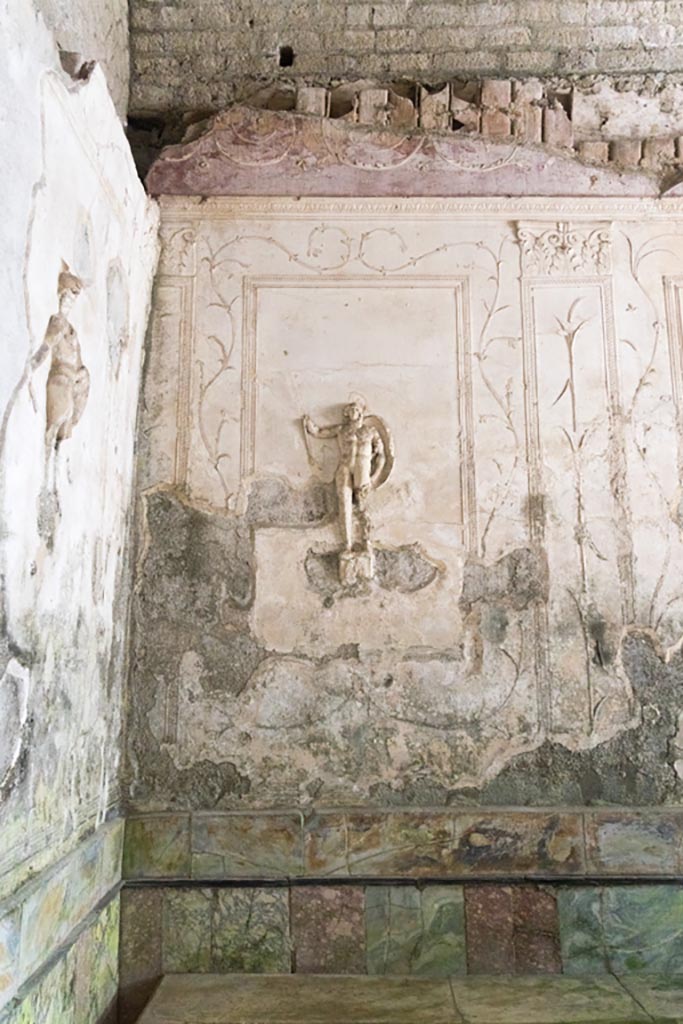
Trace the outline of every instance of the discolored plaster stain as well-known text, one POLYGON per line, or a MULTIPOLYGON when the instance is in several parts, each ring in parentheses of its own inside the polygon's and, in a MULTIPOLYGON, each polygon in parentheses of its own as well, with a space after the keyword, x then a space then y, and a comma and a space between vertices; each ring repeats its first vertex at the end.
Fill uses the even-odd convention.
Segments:
POLYGON ((235 633, 228 636, 224 641, 209 635, 201 636, 198 646, 199 663, 198 682, 206 694, 218 694, 225 692, 237 695, 243 691, 252 675, 267 654, 249 633, 235 633))
POLYGON ((524 498, 522 503, 523 511, 529 522, 532 534, 535 529, 543 529, 546 523, 547 509, 547 500, 545 494, 539 493, 531 493, 524 498))
MULTIPOLYGON (((519 629, 517 617, 547 599, 547 565, 541 552, 518 548, 491 566, 471 562, 466 565, 461 599, 474 640, 452 648, 390 647, 372 653, 350 642, 317 657, 296 649, 287 654, 267 650, 252 633, 249 609, 255 590, 254 529, 241 518, 197 509, 169 490, 146 495, 146 550, 139 566, 134 613, 134 697, 129 706, 129 776, 131 804, 136 809, 233 807, 270 790, 272 803, 340 798, 354 779, 361 779, 369 801, 387 804, 507 805, 668 803, 678 798, 683 785, 675 772, 678 694, 683 677, 680 654, 667 664, 647 636, 627 636, 616 649, 605 624, 597 614, 589 627, 602 665, 619 659, 643 710, 640 723, 587 750, 574 750, 533 733, 530 723, 520 720, 516 742, 521 744, 482 785, 467 784, 469 753, 485 740, 487 716, 449 707, 451 680, 479 677, 488 648, 509 645, 519 629), (193 722, 203 720, 213 739, 178 757, 178 719, 182 702, 193 722)), ((439 570, 413 545, 383 550, 382 579, 427 580, 439 570)), ((337 587, 337 554, 309 552, 304 566, 311 586, 334 600, 337 587)), ((251 515, 269 522, 268 502, 278 503, 282 490, 268 483, 251 515)), ((289 505, 278 522, 308 519, 306 501, 289 505)), ((465 852, 476 858, 476 839, 465 852)))
POLYGON ((379 584, 385 589, 408 593, 423 589, 436 580, 445 570, 422 551, 418 543, 408 545, 404 545, 394 549, 388 548, 378 548, 376 552, 376 571, 379 584))
POLYGON ((510 552, 491 565, 478 561, 470 560, 465 564, 461 600, 462 607, 468 611, 479 602, 486 604, 511 608, 519 610, 548 600, 548 567, 545 552, 523 546, 510 552))
POLYGON ((523 805, 561 804, 570 805, 601 805, 614 804, 644 806, 679 803, 683 796, 683 782, 674 771, 672 745, 677 733, 681 688, 683 684, 683 658, 679 655, 667 665, 659 656, 652 642, 645 637, 627 636, 622 642, 621 659, 642 710, 640 725, 621 733, 613 739, 587 750, 571 751, 560 744, 547 740, 535 750, 512 759, 497 776, 478 791, 472 791, 472 798, 483 805, 499 805, 518 802, 523 805))
POLYGON ((8 632, 5 610, 6 593, 0 579, 0 809, 20 788, 27 775, 33 752, 32 745, 34 729, 34 719, 30 708, 32 659, 30 653, 16 644, 8 632))
POLYGON ((140 593, 147 614, 153 618, 162 617, 191 622, 218 622, 224 617, 229 618, 232 609, 240 611, 248 608, 253 601, 254 575, 253 551, 250 528, 243 520, 208 514, 182 502, 170 491, 153 492, 146 499, 146 531, 154 540, 145 557, 140 593))
POLYGON ((54 487, 49 487, 45 481, 39 495, 37 513, 37 524, 38 532, 48 552, 53 551, 56 530, 60 517, 60 511, 58 495, 54 487))
MULTIPOLYGON (((337 551, 321 552, 310 550, 306 554, 304 569, 309 585, 323 597, 326 607, 331 607, 334 602, 334 597, 338 592, 340 597, 347 593, 353 596, 358 592, 359 584, 352 588, 341 588, 339 580, 339 557, 337 551)), ((369 589, 368 584, 364 583, 359 586, 366 593, 369 589)))
POLYGON ((277 477, 261 477, 253 481, 250 488, 245 518, 250 525, 260 527, 299 527, 317 525, 332 521, 337 512, 337 499, 334 485, 314 481, 304 488, 296 489, 285 479, 277 477))

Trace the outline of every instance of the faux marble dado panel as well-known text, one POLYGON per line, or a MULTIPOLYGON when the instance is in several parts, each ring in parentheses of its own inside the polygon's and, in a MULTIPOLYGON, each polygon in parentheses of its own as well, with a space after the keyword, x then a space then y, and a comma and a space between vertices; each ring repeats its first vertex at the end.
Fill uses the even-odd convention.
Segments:
POLYGON ((683 886, 676 884, 582 886, 561 884, 347 884, 323 885, 308 882, 304 885, 170 886, 125 887, 122 893, 120 961, 122 1024, 132 1021, 163 973, 378 975, 405 975, 431 977, 474 975, 632 974, 643 971, 671 976, 682 973, 683 931, 683 886))
POLYGON ((0 902, 0 1007, 4 1006, 44 963, 82 926, 83 922, 96 906, 116 889, 120 880, 124 829, 123 820, 119 819, 104 825, 58 863, 28 882, 9 898, 0 902))
POLYGON ((127 819, 123 874, 128 880, 196 880, 316 878, 485 878, 527 876, 554 878, 584 876, 600 878, 674 878, 683 874, 683 812, 642 808, 629 810, 614 808, 608 811, 506 811, 390 810, 247 813, 150 814, 127 819))
POLYGON ((120 927, 119 900, 118 895, 102 907, 98 908, 83 921, 80 932, 28 989, 23 988, 14 1000, 0 1014, 0 1024, 115 1024, 118 980, 118 956, 120 927))
MULTIPOLYGON (((620 802, 675 802, 681 795, 676 742, 683 602, 677 583, 683 558, 678 505, 683 449, 681 427, 680 203, 635 201, 163 200, 163 239, 141 429, 139 550, 129 758, 133 804, 137 809, 444 803, 479 790, 493 803, 543 802, 534 792, 561 792, 557 802, 588 803, 590 793, 620 802), (308 436, 301 425, 306 413, 322 425, 339 422, 340 406, 357 395, 392 431, 396 458, 386 484, 369 497, 375 578, 345 587, 336 570, 341 538, 333 480, 339 457, 334 442, 308 436)), ((208 836, 198 854, 215 855, 208 836)))

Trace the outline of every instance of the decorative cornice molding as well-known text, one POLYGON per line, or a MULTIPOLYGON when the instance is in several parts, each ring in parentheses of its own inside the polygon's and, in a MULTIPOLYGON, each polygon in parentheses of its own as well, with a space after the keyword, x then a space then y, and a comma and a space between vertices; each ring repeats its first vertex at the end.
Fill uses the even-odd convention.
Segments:
MULTIPOLYGON (((283 219, 312 219, 329 216, 362 220, 372 215, 413 220, 438 216, 440 220, 499 219, 506 216, 513 222, 527 217, 557 224, 558 200, 545 197, 491 198, 414 197, 408 198, 374 197, 328 197, 216 196, 205 198, 199 196, 165 195, 159 199, 163 222, 192 222, 232 220, 238 218, 261 219, 276 216, 283 219)), ((602 222, 609 221, 666 220, 683 220, 683 198, 660 199, 628 197, 620 198, 570 198, 563 199, 562 212, 565 218, 602 222)))
POLYGON ((572 156, 513 140, 495 141, 470 133, 443 134, 423 131, 402 131, 384 126, 361 125, 286 111, 259 110, 236 105, 213 118, 199 138, 166 148, 152 165, 145 182, 153 195, 392 196, 583 196, 623 196, 658 197, 658 181, 639 171, 623 172, 610 167, 588 166, 572 156))

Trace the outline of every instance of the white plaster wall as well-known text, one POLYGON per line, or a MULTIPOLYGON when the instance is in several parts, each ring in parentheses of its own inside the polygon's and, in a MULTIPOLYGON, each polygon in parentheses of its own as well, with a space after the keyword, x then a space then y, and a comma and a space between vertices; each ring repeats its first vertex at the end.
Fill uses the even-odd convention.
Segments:
POLYGON ((36 0, 36 5, 47 25, 52 31, 56 42, 62 50, 79 52, 87 60, 95 60, 101 63, 114 104, 120 117, 125 121, 128 105, 130 65, 128 2, 124 0, 36 0))
POLYGON ((143 192, 101 68, 96 68, 89 82, 76 84, 61 71, 53 36, 27 2, 0 0, 0 49, 5 56, 1 70, 0 177, 3 183, 0 290, 3 330, 0 352, 0 717, 0 896, 12 890, 31 873, 58 859, 87 830, 101 822, 117 801, 121 703, 128 578, 125 554, 133 459, 133 441, 143 340, 156 254, 156 211, 143 192), (86 284, 70 315, 90 377, 90 398, 72 437, 53 451, 45 446, 47 359, 38 355, 50 316, 57 311, 57 277, 64 261, 86 284))

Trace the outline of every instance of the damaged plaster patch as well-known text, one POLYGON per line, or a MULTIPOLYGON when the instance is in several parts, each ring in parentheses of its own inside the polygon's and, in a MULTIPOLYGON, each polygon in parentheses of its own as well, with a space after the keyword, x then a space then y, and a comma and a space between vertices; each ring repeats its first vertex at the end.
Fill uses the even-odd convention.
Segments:
MULTIPOLYGON (((139 811, 170 807, 237 807, 247 794, 258 802, 343 798, 351 786, 359 794, 368 792, 377 779, 389 776, 396 787, 408 769, 443 779, 470 773, 478 744, 496 712, 497 697, 463 685, 469 671, 466 654, 459 650, 396 648, 359 653, 358 644, 343 644, 328 655, 316 659, 296 650, 274 655, 253 637, 247 594, 254 594, 253 530, 244 519, 197 509, 171 491, 155 491, 143 496, 146 534, 134 605, 134 651, 129 760, 131 804, 139 811)), ((443 571, 414 544, 383 551, 377 562, 382 584, 408 593, 427 586, 443 571)), ((516 681, 507 661, 496 667, 487 659, 484 666, 513 688, 516 681)), ((287 521, 301 517, 302 502, 286 509, 287 521)), ((516 728, 524 748, 532 738, 526 728, 516 728)), ((267 487, 268 507, 281 489, 267 487)), ((265 510, 252 505, 252 515, 265 519, 265 510)), ((338 588, 336 551, 333 587, 338 588)))
POLYGON ((239 695, 266 653, 249 634, 247 614, 253 600, 254 568, 251 529, 243 520, 208 514, 189 505, 170 491, 155 491, 143 497, 147 548, 138 572, 133 624, 135 689, 129 712, 134 724, 131 751, 132 791, 139 797, 160 797, 163 806, 194 807, 218 807, 227 795, 247 794, 251 783, 240 774, 232 761, 200 758, 189 768, 178 768, 169 751, 178 738, 178 690, 181 686, 190 701, 239 695))
POLYGON ((620 804, 642 806, 678 803, 683 799, 683 782, 675 769, 675 738, 678 734, 680 697, 683 686, 683 657, 678 656, 669 664, 663 663, 650 639, 627 636, 622 644, 621 659, 642 710, 640 724, 589 750, 571 751, 559 744, 547 741, 536 750, 513 759, 498 775, 473 796, 474 801, 487 805, 502 805, 506 803, 576 805, 620 804))
POLYGON ((471 560, 465 564, 461 602, 464 608, 468 610, 477 603, 495 604, 519 610, 548 599, 548 570, 547 559, 542 551, 524 547, 512 551, 491 565, 471 560))
POLYGON ((5 665, 0 681, 0 803, 6 797, 18 780, 26 761, 30 723, 28 712, 28 703, 30 684, 30 675, 28 669, 15 658, 10 658, 5 665))
POLYGON ((683 711, 678 714, 678 721, 677 730, 672 742, 671 752, 674 758, 673 765, 674 770, 678 778, 683 780, 683 711))
MULTIPOLYGON (((490 567, 472 563, 466 568, 462 601, 468 622, 476 615, 476 642, 447 649, 379 644, 375 651, 348 644, 319 659, 296 649, 275 654, 253 636, 250 601, 255 591, 254 529, 242 518, 195 508, 169 490, 144 495, 148 546, 138 570, 134 633, 134 677, 130 736, 131 806, 140 811, 164 808, 239 808, 247 796, 252 804, 278 805, 316 800, 360 802, 540 805, 555 802, 667 801, 675 789, 669 750, 679 722, 659 711, 679 684, 680 660, 664 666, 647 641, 625 638, 625 665, 644 708, 642 725, 590 750, 574 752, 544 739, 517 688, 531 654, 518 645, 534 609, 547 595, 546 559, 527 548, 516 549, 490 567), (516 708, 501 749, 502 709, 516 708), (481 769, 481 748, 490 749, 492 760, 481 769), (485 688, 480 681, 493 678, 499 685, 485 688)), ((439 568, 415 544, 383 550, 377 567, 385 586, 426 587, 438 576, 439 568)), ((311 587, 328 597, 339 589, 337 551, 319 554, 309 549, 305 567, 311 587)), ((301 502, 285 511, 288 522, 301 514, 301 502)), ((271 499, 281 490, 265 488, 271 499)))
POLYGON ((148 612, 154 616, 166 616, 169 612, 176 618, 220 619, 222 607, 227 604, 238 609, 247 609, 253 601, 253 554, 249 527, 242 521, 205 513, 181 502, 171 492, 159 491, 147 497, 147 529, 157 542, 149 550, 144 569, 148 582, 155 581, 153 585, 143 586, 144 600, 149 603, 148 612))
POLYGON ((251 525, 261 527, 297 527, 317 525, 333 520, 337 509, 337 500, 334 485, 315 481, 303 489, 296 489, 285 479, 277 477, 263 477, 254 481, 250 490, 245 520, 251 525))
MULTIPOLYGON (((407 594, 423 589, 428 586, 444 571, 442 567, 423 553, 418 543, 392 548, 375 547, 375 581, 381 588, 407 594)), ((352 587, 342 587, 339 578, 339 555, 337 551, 319 552, 309 548, 304 565, 304 570, 311 587, 322 596, 327 607, 336 599, 356 596, 360 592, 368 592, 371 585, 362 583, 352 587)))

